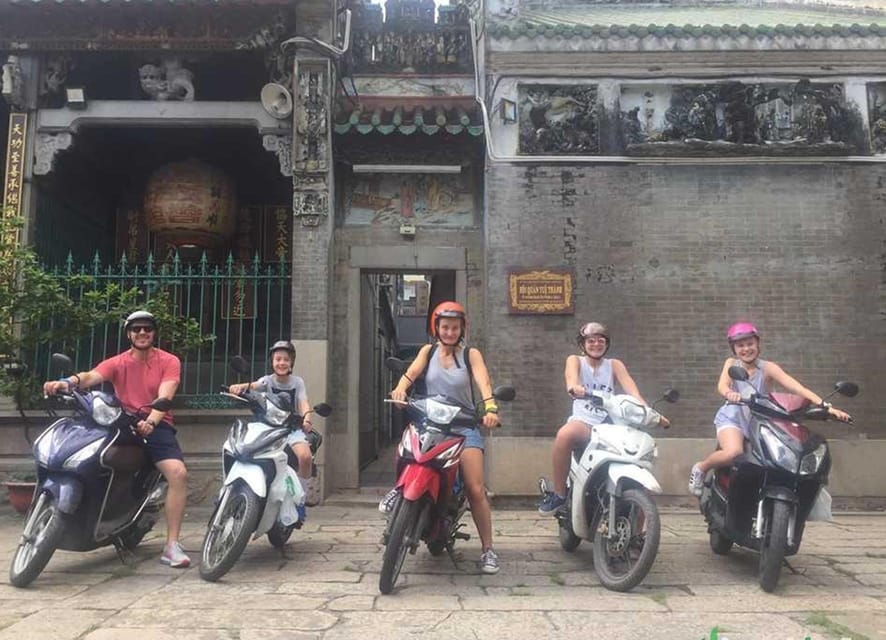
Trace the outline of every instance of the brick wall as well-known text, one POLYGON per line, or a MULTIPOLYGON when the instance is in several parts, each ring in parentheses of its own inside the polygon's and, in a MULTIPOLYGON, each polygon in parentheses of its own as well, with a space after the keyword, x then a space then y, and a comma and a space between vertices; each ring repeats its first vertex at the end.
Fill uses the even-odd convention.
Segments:
MULTIPOLYGON (((552 434, 569 414, 570 402, 563 389, 564 358, 575 351, 573 339, 579 323, 593 319, 610 325, 613 336, 612 356, 623 359, 649 402, 669 384, 681 389, 681 402, 665 411, 676 423, 669 436, 712 436, 711 421, 719 402, 714 385, 728 350, 723 334, 734 319, 752 319, 763 334, 762 354, 823 395, 838 378, 852 379, 863 387, 860 397, 834 401, 855 415, 853 436, 886 437, 883 364, 886 359, 886 258, 883 204, 886 199, 886 166, 867 164, 821 164, 699 165, 619 166, 538 166, 493 164, 487 170, 487 356, 495 382, 511 382, 518 387, 518 400, 502 412, 509 433, 516 435, 552 434), (574 316, 517 316, 507 314, 506 274, 508 267, 565 266, 576 270, 576 312, 574 316)), ((821 429, 835 438, 846 430, 832 422, 821 429)))

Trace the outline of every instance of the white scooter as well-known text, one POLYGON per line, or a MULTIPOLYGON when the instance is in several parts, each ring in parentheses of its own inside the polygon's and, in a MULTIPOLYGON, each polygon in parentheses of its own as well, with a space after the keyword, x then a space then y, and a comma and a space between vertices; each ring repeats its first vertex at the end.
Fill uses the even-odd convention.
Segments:
MULTIPOLYGON (((283 548, 293 531, 301 525, 297 508, 305 503, 305 495, 294 466, 298 464, 287 442, 288 434, 302 426, 302 416, 293 408, 290 394, 248 390, 239 395, 221 392, 227 396, 247 404, 255 415, 253 420, 236 419, 223 446, 223 464, 225 476, 216 507, 210 519, 203 546, 200 574, 206 581, 216 581, 231 569, 247 545, 250 537, 257 539, 266 533, 273 547, 283 548)), ((333 409, 323 402, 313 408, 314 412, 323 417, 330 415, 333 409)), ((317 432, 310 432, 316 435, 308 441, 314 454, 322 440, 317 432)), ((233 367, 239 371, 249 366, 235 358, 233 367)))
MULTIPOLYGON (((586 447, 573 451, 567 483, 567 502, 557 515, 561 548, 567 551, 574 551, 583 539, 593 542, 594 567, 602 584, 608 589, 627 592, 643 580, 654 562, 660 540, 660 522, 657 508, 650 494, 661 494, 661 488, 651 471, 657 452, 654 438, 640 429, 660 425, 662 418, 661 414, 629 395, 592 391, 587 396, 589 413, 609 415, 603 422, 592 426, 590 441, 586 447)), ((670 389, 661 398, 669 402, 676 402, 680 392, 670 389)), ((542 479, 539 486, 543 494, 551 489, 547 480, 542 479)))

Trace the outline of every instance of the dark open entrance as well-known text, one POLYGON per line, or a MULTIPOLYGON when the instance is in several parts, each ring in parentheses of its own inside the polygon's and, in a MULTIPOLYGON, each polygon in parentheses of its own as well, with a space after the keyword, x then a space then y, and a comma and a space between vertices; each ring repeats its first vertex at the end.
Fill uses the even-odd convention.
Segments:
POLYGON ((455 271, 411 272, 363 272, 361 278, 361 336, 359 405, 360 409, 359 458, 361 487, 389 487, 395 480, 394 453, 403 428, 402 413, 383 401, 398 380, 386 367, 385 360, 392 355, 407 361, 412 360, 421 346, 429 341, 428 328, 428 314, 439 301, 455 298, 455 271))

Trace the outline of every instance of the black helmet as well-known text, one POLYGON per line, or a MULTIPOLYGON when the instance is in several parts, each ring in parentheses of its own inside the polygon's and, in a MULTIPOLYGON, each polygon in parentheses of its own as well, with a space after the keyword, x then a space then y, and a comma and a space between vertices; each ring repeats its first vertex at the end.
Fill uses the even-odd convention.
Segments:
POLYGON ((274 352, 284 350, 290 355, 291 364, 295 364, 296 354, 296 350, 291 341, 285 340, 281 340, 276 342, 275 342, 269 350, 269 358, 273 359, 274 352))
POLYGON ((137 310, 129 315, 124 322, 124 331, 128 332, 133 324, 140 322, 150 324, 156 332, 158 328, 158 323, 156 318, 153 314, 146 310, 137 310))

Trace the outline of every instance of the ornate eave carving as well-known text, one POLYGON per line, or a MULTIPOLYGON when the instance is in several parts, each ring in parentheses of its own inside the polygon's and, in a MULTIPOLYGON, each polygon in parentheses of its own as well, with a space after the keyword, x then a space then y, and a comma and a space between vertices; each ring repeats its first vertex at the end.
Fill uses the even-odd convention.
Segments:
POLYGON ((55 134, 43 133, 38 133, 35 142, 35 154, 34 175, 47 175, 53 170, 54 166, 55 158, 58 152, 65 150, 71 147, 73 143, 73 134, 64 132, 55 134))
POLYGON ((263 145, 265 150, 276 153, 280 167, 280 171, 283 176, 291 177, 293 174, 292 151, 292 140, 290 135, 263 135, 263 145))

